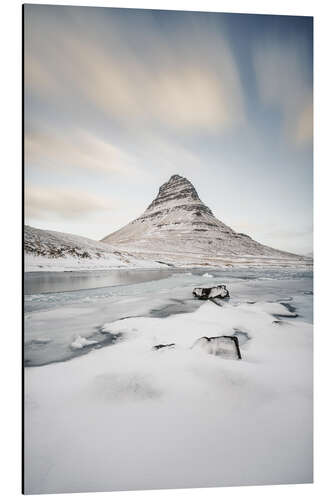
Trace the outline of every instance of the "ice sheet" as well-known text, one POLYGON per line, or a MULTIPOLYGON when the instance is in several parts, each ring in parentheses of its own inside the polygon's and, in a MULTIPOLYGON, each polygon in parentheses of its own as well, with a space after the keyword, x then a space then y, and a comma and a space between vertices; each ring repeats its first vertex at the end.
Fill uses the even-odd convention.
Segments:
POLYGON ((27 493, 102 491, 130 489, 168 488, 312 482, 312 277, 298 273, 262 274, 249 270, 241 275, 213 273, 209 282, 226 284, 232 298, 222 306, 193 299, 191 292, 194 285, 207 284, 207 278, 195 275, 175 275, 159 281, 62 294, 52 294, 44 301, 31 297, 28 318, 28 334, 39 354, 45 349, 54 354, 52 343, 70 346, 77 336, 96 340, 91 331, 98 327, 97 336, 110 337, 110 345, 97 349, 94 344, 77 350, 88 353, 65 362, 26 368, 25 441, 26 464, 25 483, 27 493), (237 331, 245 332, 241 348, 242 360, 230 360, 191 348, 198 337, 230 334, 237 331), (294 304, 298 317, 286 317, 288 310, 285 303, 294 304), (154 350, 153 345, 176 343, 175 348, 154 350))

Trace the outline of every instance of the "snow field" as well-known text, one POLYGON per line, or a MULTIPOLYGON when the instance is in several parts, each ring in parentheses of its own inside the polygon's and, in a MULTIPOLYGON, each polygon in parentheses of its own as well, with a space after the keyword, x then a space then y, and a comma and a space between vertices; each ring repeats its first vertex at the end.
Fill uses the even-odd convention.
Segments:
POLYGON ((222 307, 206 302, 195 312, 162 318, 129 318, 103 325, 105 330, 122 335, 122 341, 71 361, 26 369, 26 491, 34 493, 215 486, 312 482, 312 325, 295 318, 287 318, 276 324, 276 314, 288 314, 288 309, 280 304, 263 302, 259 304, 226 304, 222 307), (236 329, 247 332, 250 339, 241 346, 243 360, 227 360, 190 347, 199 337, 230 334, 236 329), (176 342, 176 349, 153 351, 153 344, 176 342))

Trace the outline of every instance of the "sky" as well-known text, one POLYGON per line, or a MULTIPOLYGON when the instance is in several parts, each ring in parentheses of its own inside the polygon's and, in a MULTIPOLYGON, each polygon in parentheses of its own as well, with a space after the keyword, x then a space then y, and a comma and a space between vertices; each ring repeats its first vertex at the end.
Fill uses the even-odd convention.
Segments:
POLYGON ((305 254, 312 252, 313 183, 313 22, 311 17, 278 16, 37 5, 24 5, 25 223, 39 228, 79 234, 94 239, 100 239, 140 216, 157 194, 159 186, 175 174, 186 176, 194 185, 202 201, 211 208, 215 216, 237 231, 247 233, 259 242, 284 250, 305 254))

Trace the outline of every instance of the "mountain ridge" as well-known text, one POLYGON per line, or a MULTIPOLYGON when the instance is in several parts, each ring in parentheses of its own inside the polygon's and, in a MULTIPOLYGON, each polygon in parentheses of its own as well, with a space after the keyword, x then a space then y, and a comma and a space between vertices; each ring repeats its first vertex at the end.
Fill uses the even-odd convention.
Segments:
POLYGON ((158 256, 177 262, 182 253, 181 261, 186 260, 186 256, 193 261, 209 261, 223 258, 230 259, 244 257, 254 257, 288 259, 304 259, 301 256, 273 248, 257 242, 244 233, 238 233, 215 217, 211 209, 202 202, 193 184, 185 177, 176 174, 171 176, 169 180, 160 186, 157 196, 148 206, 144 213, 120 229, 104 237, 101 241, 120 249, 129 251, 142 257, 146 255, 151 258, 158 256))

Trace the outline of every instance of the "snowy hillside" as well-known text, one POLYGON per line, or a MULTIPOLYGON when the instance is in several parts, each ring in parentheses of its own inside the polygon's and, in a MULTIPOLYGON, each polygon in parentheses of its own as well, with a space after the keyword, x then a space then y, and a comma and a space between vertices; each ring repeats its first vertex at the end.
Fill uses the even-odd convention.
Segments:
POLYGON ((143 258, 162 259, 167 262, 175 264, 210 265, 221 265, 230 263, 247 264, 266 263, 271 264, 275 262, 286 263, 307 263, 309 259, 285 252, 280 251, 258 243, 246 234, 236 232, 214 216, 212 212, 200 199, 193 185, 185 178, 174 174, 169 180, 161 186, 157 196, 142 215, 119 230, 105 237, 102 241, 120 249, 129 251, 143 258))
POLYGON ((138 268, 147 268, 162 267, 164 266, 160 263, 139 259, 127 252, 121 252, 106 244, 79 236, 53 231, 48 231, 35 228, 28 226, 24 226, 24 235, 25 271, 31 271, 54 270, 89 269, 138 268))

